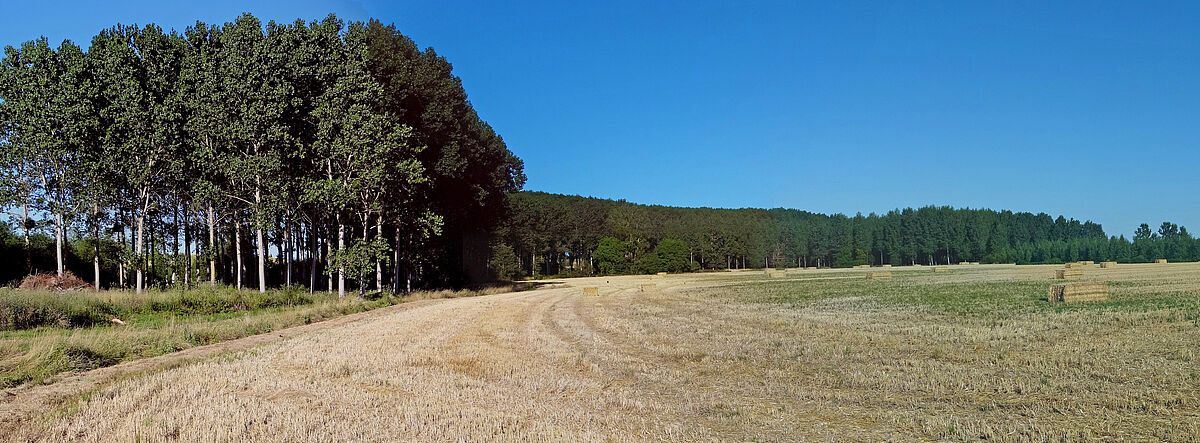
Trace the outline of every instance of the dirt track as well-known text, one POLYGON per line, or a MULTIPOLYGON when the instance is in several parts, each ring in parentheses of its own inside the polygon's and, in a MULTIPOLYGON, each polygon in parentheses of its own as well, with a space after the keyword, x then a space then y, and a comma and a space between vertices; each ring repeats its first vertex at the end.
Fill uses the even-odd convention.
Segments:
MULTIPOLYGON (((630 336, 599 334, 595 322, 610 322, 611 318, 583 313, 615 298, 636 296, 635 283, 645 280, 624 277, 603 289, 604 298, 582 298, 578 288, 547 289, 532 292, 416 303, 293 330, 250 338, 91 372, 45 387, 26 389, 8 408, 23 409, 132 374, 252 347, 250 351, 135 377, 100 390, 76 414, 43 426, 27 421, 13 437, 102 441, 142 438, 179 438, 187 440, 297 439, 358 440, 532 438, 607 440, 679 439, 707 433, 698 423, 681 417, 700 405, 682 403, 644 375, 679 380, 685 376, 646 357, 641 331, 629 330, 630 336)), ((634 323, 606 327, 645 327, 634 323)))

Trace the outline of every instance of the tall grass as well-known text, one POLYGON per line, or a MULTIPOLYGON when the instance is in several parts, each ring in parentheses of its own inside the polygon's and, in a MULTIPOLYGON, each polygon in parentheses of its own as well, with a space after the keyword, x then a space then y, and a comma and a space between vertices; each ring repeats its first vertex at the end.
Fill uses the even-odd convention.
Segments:
POLYGON ((96 292, 71 291, 61 292, 0 289, 0 330, 10 331, 43 327, 78 328, 106 324, 113 318, 127 319, 135 316, 160 314, 195 315, 241 312, 273 307, 310 305, 319 299, 330 297, 325 294, 311 295, 299 288, 287 288, 264 293, 240 291, 225 287, 204 287, 190 290, 150 291, 140 294, 117 291, 96 292))

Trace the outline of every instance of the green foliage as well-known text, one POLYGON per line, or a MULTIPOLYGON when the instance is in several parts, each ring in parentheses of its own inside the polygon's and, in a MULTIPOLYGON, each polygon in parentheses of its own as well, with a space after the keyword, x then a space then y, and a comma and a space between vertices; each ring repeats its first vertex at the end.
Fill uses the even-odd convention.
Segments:
MULTIPOLYGON (((194 264, 167 252, 194 247, 180 243, 180 234, 202 242, 200 257, 225 264, 239 261, 239 249, 257 261, 260 289, 271 279, 269 251, 298 246, 294 240, 308 233, 322 244, 348 224, 379 231, 348 229, 353 239, 376 233, 389 236, 409 277, 428 277, 430 284, 463 282, 460 261, 468 234, 491 232, 504 213, 505 193, 519 189, 524 182, 523 167, 498 135, 475 113, 449 63, 431 49, 421 49, 394 28, 377 22, 345 24, 332 15, 318 21, 279 24, 244 14, 221 26, 198 22, 181 33, 151 25, 141 27, 118 25, 97 33, 87 51, 68 41, 54 49, 45 38, 6 48, 0 67, 0 206, 27 210, 32 216, 18 220, 31 235, 52 226, 58 265, 85 274, 79 257, 98 255, 105 274, 114 261, 128 271, 148 274, 149 284, 172 284, 194 264), (86 238, 95 246, 119 240, 125 247, 85 251, 70 244, 86 238), (229 227, 236 223, 248 228, 237 245, 229 227), (202 225, 213 238, 194 236, 202 225), (72 227, 81 227, 76 238, 68 238, 72 227)), ((221 265, 222 280, 231 282, 243 273, 221 265)), ((24 269, 32 269, 40 259, 32 250, 24 269)), ((361 256, 365 246, 353 246, 344 256, 361 256)))
POLYGON ((637 272, 646 273, 669 272, 687 272, 692 270, 689 259, 687 245, 677 239, 664 239, 658 243, 653 252, 644 256, 636 262, 637 272))
POLYGON ((349 276, 364 276, 375 271, 375 262, 379 261, 386 264, 389 260, 390 254, 390 247, 385 239, 378 238, 370 240, 355 239, 350 245, 335 252, 331 257, 331 261, 328 272, 332 272, 342 267, 349 276))
POLYGON ((500 243, 493 245, 488 263, 490 275, 493 280, 502 281, 514 281, 519 280, 522 276, 522 272, 518 261, 514 251, 510 246, 500 243))
POLYGON ((557 274, 564 257, 589 257, 596 261, 598 272, 607 272, 598 246, 608 237, 622 242, 631 265, 626 273, 662 268, 649 247, 669 238, 682 241, 693 266, 703 269, 779 266, 847 266, 862 264, 940 264, 973 261, 1027 264, 1082 260, 1136 262, 1165 258, 1175 261, 1200 261, 1200 242, 1184 229, 1168 223, 1159 229, 1165 236, 1151 232, 1147 224, 1138 230, 1142 233, 1132 242, 1123 237, 1107 237, 1098 224, 1039 214, 943 207, 895 210, 882 215, 824 215, 795 210, 683 208, 639 205, 626 202, 532 192, 523 192, 510 195, 511 220, 504 230, 505 243, 513 247, 525 270, 540 266, 543 273, 557 274))
POLYGON ((605 237, 600 240, 598 245, 591 256, 595 261, 599 272, 606 275, 617 274, 627 272, 628 264, 628 248, 625 243, 613 237, 605 237))
POLYGON ((838 253, 833 265, 833 267, 844 268, 869 264, 870 258, 868 254, 861 249, 856 249, 852 250, 847 247, 838 253))

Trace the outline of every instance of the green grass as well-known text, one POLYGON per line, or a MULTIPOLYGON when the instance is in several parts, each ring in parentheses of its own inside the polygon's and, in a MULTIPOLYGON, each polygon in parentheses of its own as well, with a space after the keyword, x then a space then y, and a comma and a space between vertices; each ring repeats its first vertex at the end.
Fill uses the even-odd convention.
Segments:
POLYGON ((253 291, 239 291, 226 287, 201 287, 196 289, 184 290, 150 291, 140 294, 117 291, 94 292, 82 291, 53 292, 49 291, 28 291, 16 289, 0 289, 0 331, 8 331, 44 327, 77 328, 108 324, 112 318, 127 319, 138 316, 171 315, 199 315, 243 312, 275 307, 309 306, 328 294, 311 294, 300 288, 287 288, 260 293, 253 291))
POLYGON ((1200 305, 1194 291, 1169 291, 1131 294, 1143 284, 1137 282, 1117 281, 1109 282, 1111 296, 1110 300, 1087 303, 1050 303, 1046 301, 1046 291, 1051 282, 1031 280, 1021 281, 944 282, 911 275, 899 274, 890 280, 843 279, 835 280, 786 280, 737 284, 722 289, 739 295, 744 301, 785 305, 795 308, 813 307, 831 303, 854 308, 903 308, 918 309, 929 313, 961 317, 983 317, 1001 319, 1018 316, 1085 311, 1103 311, 1117 313, 1140 313, 1171 310, 1179 319, 1192 320, 1200 319, 1200 305))

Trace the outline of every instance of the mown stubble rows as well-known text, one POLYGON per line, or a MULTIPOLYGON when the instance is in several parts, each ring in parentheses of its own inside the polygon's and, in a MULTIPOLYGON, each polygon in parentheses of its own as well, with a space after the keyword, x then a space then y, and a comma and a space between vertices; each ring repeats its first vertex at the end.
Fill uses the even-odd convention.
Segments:
POLYGON ((575 287, 443 301, 301 336, 239 354, 132 379, 109 386, 12 436, 16 439, 143 440, 479 440, 829 440, 991 439, 1004 441, 1115 439, 1192 440, 1200 438, 1200 265, 1124 266, 1113 270, 1088 270, 1088 278, 1112 281, 1112 301, 1059 307, 1043 300, 1051 267, 957 267, 946 273, 896 268, 893 280, 869 281, 858 271, 793 271, 779 280, 752 273, 705 274, 657 278, 655 291, 637 291, 646 276, 568 280, 575 287), (582 286, 599 286, 601 297, 582 297, 582 286))

